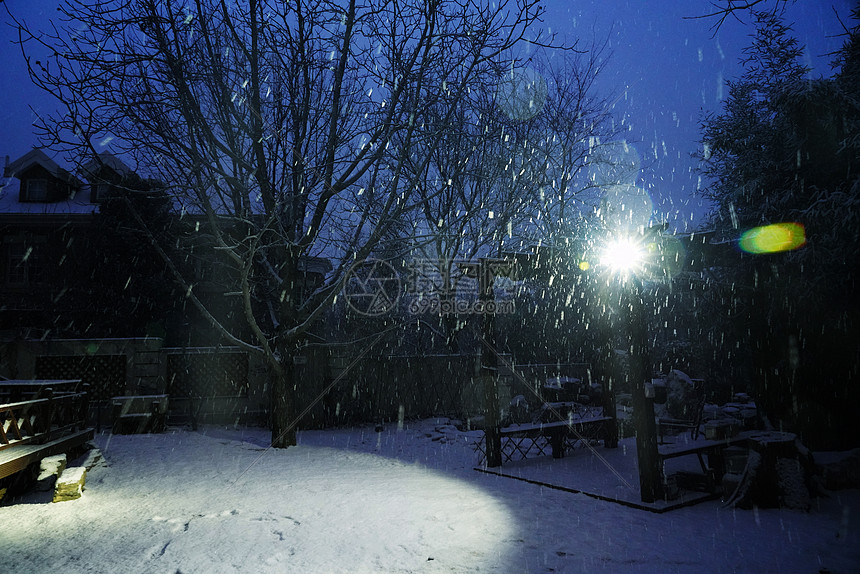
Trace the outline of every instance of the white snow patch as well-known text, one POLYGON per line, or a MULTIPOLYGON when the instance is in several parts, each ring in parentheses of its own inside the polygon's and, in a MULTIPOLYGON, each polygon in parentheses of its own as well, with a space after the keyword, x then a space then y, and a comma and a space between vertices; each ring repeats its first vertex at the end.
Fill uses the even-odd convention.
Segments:
POLYGON ((0 535, 0 572, 40 572, 46 564, 61 566, 65 572, 352 572, 676 572, 753 572, 810 573, 825 567, 836 573, 855 571, 860 559, 857 528, 843 517, 857 515, 860 491, 850 490, 812 501, 811 513, 782 510, 725 510, 717 500, 660 515, 473 471, 477 456, 472 448, 480 433, 460 433, 446 418, 387 426, 378 434, 373 427, 299 433, 299 446, 283 450, 267 449, 269 434, 266 430, 204 427, 200 432, 180 431, 154 435, 102 435, 95 438, 110 466, 96 465, 88 475, 87 495, 69 504, 29 504, 25 496, 0 507, 0 523, 16 525, 0 535))

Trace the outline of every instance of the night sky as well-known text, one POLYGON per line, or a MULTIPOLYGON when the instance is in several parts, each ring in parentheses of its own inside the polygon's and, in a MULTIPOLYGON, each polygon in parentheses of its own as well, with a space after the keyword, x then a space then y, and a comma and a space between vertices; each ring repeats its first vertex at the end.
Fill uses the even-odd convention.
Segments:
MULTIPOLYGON (((658 217, 666 217, 679 230, 702 224, 707 206, 694 196, 699 182, 691 155, 699 145, 699 121, 704 111, 717 111, 727 91, 723 82, 741 74, 738 60, 753 31, 748 15, 742 22, 730 18, 717 33, 712 28, 715 20, 684 19, 708 12, 711 2, 682 0, 637 1, 611 0, 552 0, 545 2, 548 11, 545 26, 571 41, 579 38, 584 44, 609 39, 610 56, 597 83, 602 91, 616 99, 614 115, 627 129, 627 141, 635 145, 643 161, 638 183, 651 194, 658 217)), ((0 159, 7 154, 14 160, 37 143, 31 125, 37 114, 53 110, 53 98, 30 85, 18 47, 10 43, 18 36, 8 25, 7 10, 33 24, 56 15, 57 0, 5 0, 0 12, 0 94, 0 159)), ((849 0, 801 0, 789 4, 786 21, 793 23, 797 38, 806 48, 806 64, 814 69, 813 77, 831 75, 831 53, 841 47, 839 16, 847 24, 851 4, 849 0)))

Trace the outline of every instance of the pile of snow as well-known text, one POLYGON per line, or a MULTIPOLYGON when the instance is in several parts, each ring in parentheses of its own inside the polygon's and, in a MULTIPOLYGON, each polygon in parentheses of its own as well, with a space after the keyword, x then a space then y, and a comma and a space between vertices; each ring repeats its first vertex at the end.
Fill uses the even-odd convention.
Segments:
POLYGON ((300 433, 298 447, 282 450, 268 449, 267 430, 206 428, 196 432, 178 430, 156 435, 97 436, 96 441, 108 464, 93 466, 82 498, 61 504, 37 504, 38 492, 0 506, 0 523, 10 525, 0 537, 0 572, 39 572, 47 565, 68 572, 273 572, 427 573, 518 572, 749 572, 814 573, 825 567, 834 573, 859 571, 860 541, 855 527, 860 492, 848 489, 814 501, 812 512, 724 509, 718 500, 660 515, 475 471, 474 443, 482 433, 460 431, 446 420, 427 420, 375 432, 373 427, 300 433))

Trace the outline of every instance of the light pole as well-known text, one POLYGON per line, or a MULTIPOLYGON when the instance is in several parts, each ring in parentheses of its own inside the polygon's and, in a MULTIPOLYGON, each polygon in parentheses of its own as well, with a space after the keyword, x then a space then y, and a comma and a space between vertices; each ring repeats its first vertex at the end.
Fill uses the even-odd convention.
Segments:
POLYGON ((636 438, 641 500, 645 502, 653 502, 663 497, 660 463, 657 450, 656 424, 652 399, 646 396, 646 382, 651 376, 651 367, 648 350, 647 324, 644 316, 642 280, 637 276, 642 272, 646 263, 646 239, 653 231, 628 238, 618 239, 607 244, 601 255, 601 264, 606 266, 613 275, 611 283, 617 285, 620 290, 620 311, 626 315, 625 329, 630 340, 629 373, 632 394, 634 427, 636 438))

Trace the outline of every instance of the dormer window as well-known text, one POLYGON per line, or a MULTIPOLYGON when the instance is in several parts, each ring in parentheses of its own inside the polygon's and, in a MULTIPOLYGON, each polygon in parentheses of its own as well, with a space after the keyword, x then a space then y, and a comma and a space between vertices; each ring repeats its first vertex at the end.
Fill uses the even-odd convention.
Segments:
POLYGON ((48 197, 48 181, 45 179, 28 179, 26 182, 26 187, 24 200, 27 201, 40 202, 47 201, 48 197))

